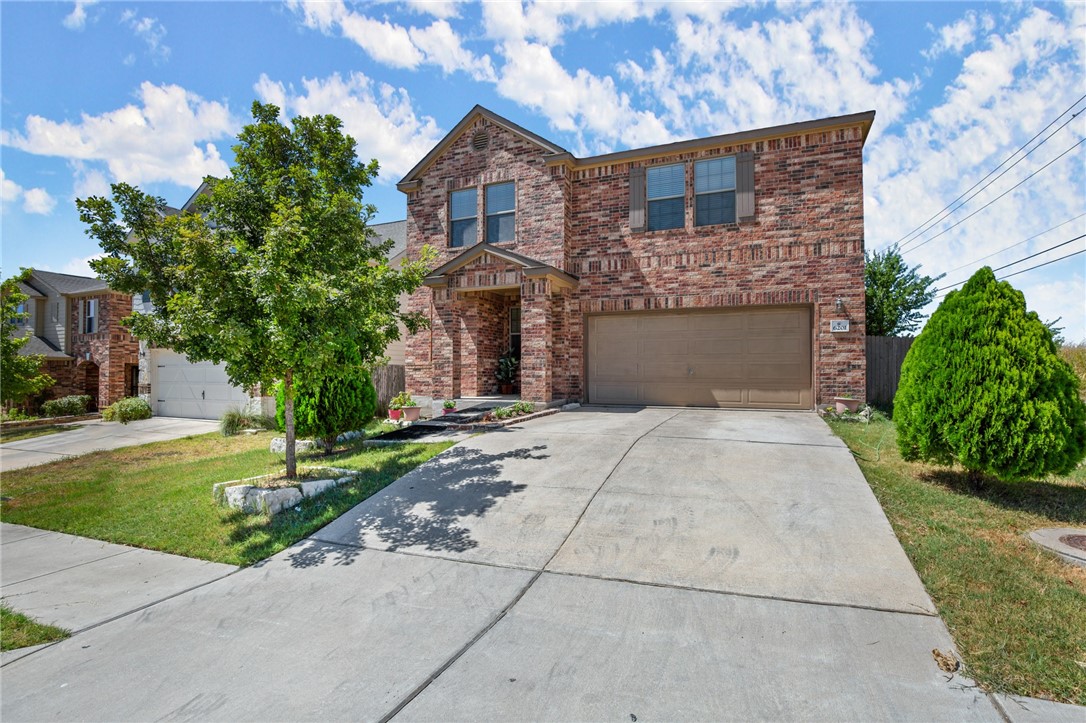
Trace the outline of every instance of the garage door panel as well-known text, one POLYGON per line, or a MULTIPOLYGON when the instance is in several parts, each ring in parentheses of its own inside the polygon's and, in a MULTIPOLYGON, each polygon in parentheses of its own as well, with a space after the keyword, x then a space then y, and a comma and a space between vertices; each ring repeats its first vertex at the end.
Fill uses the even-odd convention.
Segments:
POLYGON ((588 401, 602 403, 690 406, 811 408, 811 332, 809 308, 766 309, 762 308, 672 312, 648 312, 589 318, 588 401), (631 338, 637 339, 636 352, 630 354, 631 338))
POLYGON ((207 362, 191 363, 184 356, 168 350, 152 350, 152 402, 156 413, 160 416, 219 419, 229 408, 245 404, 250 398, 245 390, 231 384, 223 366, 207 362))

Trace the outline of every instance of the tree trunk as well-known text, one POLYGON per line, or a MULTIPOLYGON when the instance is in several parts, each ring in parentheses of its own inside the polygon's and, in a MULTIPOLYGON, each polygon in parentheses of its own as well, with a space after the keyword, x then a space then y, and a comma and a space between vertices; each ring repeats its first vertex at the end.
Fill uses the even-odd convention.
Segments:
POLYGON ((292 384, 292 370, 287 370, 284 376, 284 399, 285 431, 286 475, 288 479, 295 479, 297 476, 295 442, 294 405, 294 392, 292 384))

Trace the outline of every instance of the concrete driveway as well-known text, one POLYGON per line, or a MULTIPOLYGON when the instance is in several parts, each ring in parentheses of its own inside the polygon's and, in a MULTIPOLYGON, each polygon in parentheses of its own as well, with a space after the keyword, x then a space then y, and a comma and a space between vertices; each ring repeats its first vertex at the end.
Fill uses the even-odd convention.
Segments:
POLYGON ((158 441, 164 441, 218 430, 218 422, 213 420, 155 417, 124 424, 94 420, 72 423, 77 429, 0 444, 0 471, 7 472, 12 470, 46 463, 71 456, 76 456, 95 451, 112 449, 158 441))
POLYGON ((1 679, 3 719, 85 719, 640 720, 1002 720, 992 701, 966 679, 943 674, 932 659, 932 648, 951 650, 951 640, 848 451, 815 415, 800 413, 588 408, 541 419, 464 442, 403 478, 308 539, 267 561, 118 619, 5 665, 1 679))

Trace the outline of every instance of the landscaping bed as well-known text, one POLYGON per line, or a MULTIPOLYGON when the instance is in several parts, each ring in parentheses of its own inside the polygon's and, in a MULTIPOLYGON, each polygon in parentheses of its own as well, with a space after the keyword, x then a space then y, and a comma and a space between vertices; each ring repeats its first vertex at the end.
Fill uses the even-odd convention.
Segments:
POLYGON ((283 456, 268 452, 271 431, 228 437, 215 433, 91 454, 21 470, 18 475, 5 475, 0 520, 234 565, 251 565, 302 539, 443 450, 451 444, 403 444, 381 447, 364 447, 362 438, 346 444, 343 451, 331 456, 300 454, 300 464, 317 464, 352 470, 358 475, 352 480, 317 497, 307 498, 276 516, 253 515, 217 506, 210 492, 215 483, 279 472, 283 466, 283 456))
POLYGON ((987 690, 1043 698, 1082 705, 1086 704, 1086 568, 1073 566, 1027 539, 1032 530, 1049 527, 1086 527, 1086 468, 1080 467, 1070 476, 1009 484, 989 479, 974 485, 961 470, 907 462, 898 455, 894 423, 877 413, 869 423, 828 418, 829 426, 847 443, 961 651, 966 673, 987 690))
POLYGON ((41 425, 28 425, 19 427, 9 428, 6 424, 0 430, 0 443, 6 443, 64 432, 80 428, 83 425, 73 424, 45 424, 41 425))

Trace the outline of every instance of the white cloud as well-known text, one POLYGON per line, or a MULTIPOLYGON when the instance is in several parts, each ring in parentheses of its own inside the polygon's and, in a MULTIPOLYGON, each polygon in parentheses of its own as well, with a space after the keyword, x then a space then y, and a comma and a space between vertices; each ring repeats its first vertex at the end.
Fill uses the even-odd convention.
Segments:
MULTIPOLYGON (((462 40, 445 18, 433 12, 439 19, 424 28, 407 27, 350 10, 342 0, 288 0, 287 5, 296 12, 300 11, 305 25, 331 36, 337 28, 343 37, 355 43, 375 60, 389 67, 415 69, 424 64, 438 65, 446 74, 462 70, 476 80, 494 80, 494 73, 489 56, 478 56, 463 47, 462 40)), ((438 11, 443 5, 432 8, 438 11)))
POLYGON ((73 161, 71 165, 74 172, 74 185, 73 194, 74 198, 85 199, 93 196, 108 197, 111 192, 110 184, 105 174, 99 168, 90 166, 80 161, 73 161))
POLYGON ((62 21, 63 26, 71 30, 80 30, 84 29, 87 18, 86 8, 91 5, 95 4, 98 0, 76 0, 73 9, 70 14, 64 17, 62 21))
POLYGON ((928 28, 934 32, 936 37, 932 45, 921 53, 925 58, 934 59, 945 53, 959 54, 976 39, 977 31, 993 29, 994 22, 990 15, 968 11, 965 15, 954 22, 941 27, 937 30, 929 23, 928 28))
POLYGON ((79 276, 90 277, 96 277, 97 275, 90 267, 89 262, 96 259, 104 257, 105 253, 97 253, 84 257, 74 257, 70 259, 59 268, 50 265, 34 266, 42 270, 79 276))
POLYGON ((407 5, 416 12, 430 15, 440 19, 447 19, 456 17, 458 14, 458 8, 459 2, 455 0, 407 0, 407 5))
POLYGON ((301 93, 262 74, 254 88, 263 101, 273 103, 291 115, 333 114, 342 120, 344 129, 357 143, 357 155, 363 159, 376 158, 381 166, 380 180, 387 183, 397 181, 441 139, 443 133, 431 117, 418 115, 406 90, 374 81, 360 73, 352 73, 345 79, 337 73, 323 79, 303 79, 301 93))
POLYGON ((135 184, 166 181, 194 187, 207 175, 223 175, 228 169, 215 145, 208 141, 232 137, 240 126, 225 104, 207 100, 176 85, 157 86, 145 81, 138 92, 139 103, 97 115, 83 114, 79 122, 50 120, 36 115, 28 116, 23 130, 0 130, 0 143, 32 154, 61 157, 71 160, 105 162, 112 179, 135 184))
POLYGON ((49 215, 55 207, 57 202, 44 188, 38 187, 27 189, 8 178, 2 169, 0 169, 0 200, 4 205, 15 204, 22 199, 22 209, 27 213, 41 215, 49 215))
POLYGON ((147 17, 139 17, 133 10, 127 10, 122 13, 120 22, 128 26, 138 38, 144 41, 147 47, 148 53, 155 64, 167 61, 172 50, 162 42, 168 31, 157 18, 147 17))

